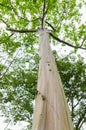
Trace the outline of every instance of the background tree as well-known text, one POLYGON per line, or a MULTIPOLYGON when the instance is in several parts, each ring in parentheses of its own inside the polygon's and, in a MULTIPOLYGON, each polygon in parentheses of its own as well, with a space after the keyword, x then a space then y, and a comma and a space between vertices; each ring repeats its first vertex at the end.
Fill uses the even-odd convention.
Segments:
MULTIPOLYGON (((82 7, 84 1, 74 0, 69 1, 67 0, 48 0, 50 1, 42 0, 28 0, 30 1, 25 0, 21 1, 17 0, 11 1, 10 0, 4 1, 4 0, 0 2, 0 26, 1 30, 0 39, 0 52, 1 50, 0 61, 1 59, 0 68, 0 96, 1 108, 5 114, 10 116, 10 120, 14 117, 14 121, 21 120, 25 120, 31 122, 32 117, 31 116, 33 112, 32 106, 32 102, 35 96, 36 92, 37 75, 38 65, 38 59, 39 61, 37 46, 38 41, 37 36, 38 38, 37 30, 39 26, 44 27, 44 25, 49 29, 49 33, 51 37, 50 37, 54 44, 55 45, 60 44, 64 45, 68 45, 76 49, 81 48, 85 50, 86 45, 85 40, 86 34, 85 32, 86 28, 85 24, 81 22, 81 15, 79 11, 82 7)), ((71 108, 71 112, 73 117, 73 121, 75 125, 77 130, 79 129, 86 120, 84 115, 86 110, 85 105, 85 82, 86 84, 85 77, 86 77, 85 72, 85 67, 84 63, 80 60, 75 62, 70 60, 68 61, 66 57, 65 61, 58 61, 58 65, 61 77, 65 76, 65 80, 63 83, 65 87, 65 91, 67 95, 69 104, 71 108), (61 67, 64 67, 64 73, 61 67), (68 73, 67 73, 67 67, 69 68, 68 73), (81 83, 76 83, 79 81, 81 83), (68 76, 66 76, 66 72, 68 76)))
POLYGON ((86 121, 86 94, 85 96, 86 90, 86 86, 85 88, 86 80, 86 72, 85 74, 86 69, 86 65, 83 61, 83 58, 79 56, 78 58, 77 56, 73 54, 71 55, 59 60, 57 60, 57 65, 59 69, 60 74, 61 76, 65 91, 68 103, 70 107, 71 112, 72 120, 74 124, 75 130, 80 130, 82 126, 86 121))

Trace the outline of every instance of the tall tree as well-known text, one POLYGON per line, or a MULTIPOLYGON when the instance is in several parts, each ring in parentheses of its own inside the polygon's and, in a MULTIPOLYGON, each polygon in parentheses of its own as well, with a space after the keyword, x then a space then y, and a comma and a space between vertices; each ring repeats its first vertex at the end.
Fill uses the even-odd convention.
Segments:
POLYGON ((35 108, 33 120, 33 125, 32 130, 48 130, 52 129, 57 130, 57 129, 59 130, 64 129, 69 130, 73 130, 73 127, 67 104, 64 92, 60 78, 59 74, 57 70, 54 57, 53 57, 51 49, 49 43, 48 34, 48 30, 44 28, 39 30, 39 38, 40 46, 39 50, 40 54, 39 71, 38 81, 37 92, 38 90, 37 95, 35 108), (51 122, 53 123, 50 123, 51 122))
MULTIPOLYGON (((80 48, 85 50, 85 32, 84 34, 85 29, 85 25, 83 24, 76 26, 77 25, 75 24, 80 22, 79 17, 79 9, 82 6, 83 2, 79 2, 74 0, 68 1, 66 0, 65 2, 64 0, 60 1, 55 0, 45 1, 47 0, 42 1, 38 0, 28 1, 22 1, 14 0, 16 1, 11 1, 7 0, 9 1, 4 1, 0 2, 0 8, 2 13, 0 17, 1 24, 3 25, 1 36, 0 35, 2 49, 7 52, 8 58, 9 56, 9 61, 11 60, 10 64, 8 65, 9 64, 5 65, 7 66, 5 73, 3 70, 1 76, 1 81, 4 75, 5 77, 8 72, 9 75, 9 68, 12 64, 15 59, 16 56, 26 48, 27 48, 27 51, 32 54, 33 53, 33 47, 37 41, 36 36, 37 38, 37 32, 36 34, 34 33, 38 31, 38 27, 42 28, 40 29, 44 29, 44 27, 47 27, 49 30, 49 35, 59 42, 70 46, 76 49, 80 48), (62 37, 63 39, 58 38, 58 36, 62 37), (17 52, 14 56, 14 54, 16 50, 18 51, 17 52), (32 33, 34 34, 30 34, 30 32, 32 33), (63 40, 67 40, 67 42, 65 41, 63 40), (19 50, 17 50, 18 49, 19 47, 19 50), (13 56, 13 61, 12 59, 13 56), (28 45, 28 49, 27 47, 28 45)), ((5 67, 1 65, 2 69, 5 67)), ((7 78, 6 76, 5 80, 9 80, 7 78)), ((17 81, 16 77, 13 78, 17 81)), ((23 75, 22 71, 21 74, 23 75)), ((11 70, 10 70, 11 72, 13 71, 11 70)), ((55 44, 57 43, 56 41, 55 44)), ((33 65, 33 60, 32 63, 33 65)), ((19 77, 21 76, 20 74, 19 77)))

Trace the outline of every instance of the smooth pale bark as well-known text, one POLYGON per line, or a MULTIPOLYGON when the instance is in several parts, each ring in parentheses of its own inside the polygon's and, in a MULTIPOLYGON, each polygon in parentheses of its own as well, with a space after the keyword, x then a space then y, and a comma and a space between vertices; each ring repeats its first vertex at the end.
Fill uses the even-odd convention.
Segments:
POLYGON ((37 86, 38 93, 36 98, 35 107, 34 115, 33 120, 33 126, 32 130, 73 130, 71 119, 68 107, 65 96, 64 92, 60 78, 59 73, 56 66, 54 57, 53 57, 49 42, 48 35, 48 31, 47 29, 41 30, 43 29, 39 29, 39 41, 40 45, 39 50, 40 60, 39 67, 38 84, 38 88, 37 86))

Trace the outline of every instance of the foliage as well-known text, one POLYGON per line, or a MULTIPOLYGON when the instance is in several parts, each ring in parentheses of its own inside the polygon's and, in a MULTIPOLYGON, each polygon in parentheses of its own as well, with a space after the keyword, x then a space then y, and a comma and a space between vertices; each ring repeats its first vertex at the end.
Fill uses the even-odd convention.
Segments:
MULTIPOLYGON (((69 43, 71 44, 71 47, 75 46, 75 52, 77 47, 86 49, 86 45, 85 41, 86 33, 85 34, 86 27, 84 23, 82 23, 81 18, 80 10, 81 10, 84 4, 86 4, 84 0, 81 1, 77 0, 39 0, 1 0, 0 3, 0 31, 1 29, 0 38, 0 94, 0 107, 4 114, 11 120, 17 121, 20 120, 24 120, 31 123, 33 110, 33 101, 36 95, 36 90, 38 70, 38 63, 39 59, 38 54, 38 35, 37 31, 39 27, 43 28, 45 27, 49 29, 49 34, 53 32, 53 35, 57 36, 57 41, 56 41, 50 37, 55 46, 56 45, 62 43, 62 45, 69 43), (64 40, 68 42, 63 42, 59 40, 58 37, 62 38, 64 40), (33 30, 33 33, 27 31, 29 30, 33 30)), ((86 117, 83 118, 83 114, 86 110, 85 103, 85 96, 86 86, 85 88, 86 80, 86 66, 83 61, 81 57, 78 57, 76 61, 72 55, 62 59, 55 59, 58 66, 59 70, 64 86, 67 97, 68 102, 71 109, 71 113, 73 118, 73 121, 76 127, 76 130, 78 130, 86 120, 86 117)))
POLYGON ((64 87, 68 103, 70 107, 72 119, 73 122, 76 130, 80 129, 83 123, 86 122, 86 104, 85 106, 86 100, 86 85, 85 87, 86 81, 86 65, 83 61, 83 58, 79 56, 80 57, 78 57, 73 54, 74 55, 70 55, 62 59, 57 60, 57 64, 59 71, 64 87))
MULTIPOLYGON (((25 57, 16 59, 15 63, 13 64, 12 65, 10 69, 11 71, 9 73, 5 74, 3 78, 0 82, 1 82, 0 89, 1 108, 5 114, 5 115, 10 116, 9 119, 14 119, 14 121, 23 120, 24 120, 31 123, 32 118, 31 116, 33 112, 33 101, 36 95, 36 91, 38 67, 38 56, 37 54, 34 56, 31 56, 29 62, 29 68, 27 65, 25 69, 25 57), (33 61, 32 62, 32 57, 33 57, 33 61)), ((85 102, 86 98, 85 91, 86 93, 86 86, 85 88, 86 78, 86 65, 81 57, 77 57, 73 54, 69 55, 71 56, 67 56, 64 58, 60 58, 56 59, 57 67, 58 65, 59 72, 61 76, 65 91, 68 103, 70 107, 72 118, 74 125, 78 128, 75 130, 79 129, 80 126, 83 121, 83 124, 86 120, 85 112, 86 110, 85 102), (84 118, 83 116, 84 113, 84 118), (79 122, 80 120, 80 124, 79 122)), ((27 60, 26 61, 29 59, 27 58, 26 57, 27 60)))

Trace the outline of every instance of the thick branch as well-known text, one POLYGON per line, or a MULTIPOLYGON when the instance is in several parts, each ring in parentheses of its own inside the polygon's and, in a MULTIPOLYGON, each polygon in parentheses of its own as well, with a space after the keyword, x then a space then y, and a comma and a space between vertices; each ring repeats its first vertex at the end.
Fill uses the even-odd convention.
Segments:
POLYGON ((56 40, 64 44, 74 48, 77 49, 82 49, 86 50, 86 48, 83 48, 82 45, 78 46, 75 46, 69 43, 62 40, 54 35, 50 32, 49 34, 56 40))
MULTIPOLYGON (((50 32, 49 34, 56 40, 62 43, 67 45, 76 49, 82 49, 86 50, 86 48, 84 48, 82 47, 85 40, 84 38, 80 46, 75 46, 69 43, 62 40, 54 35, 50 32)), ((54 31, 56 32, 57 31, 49 22, 45 21, 46 24, 47 22, 48 26, 50 26, 53 30, 54 31)))
POLYGON ((18 33, 33 33, 38 31, 36 30, 20 30, 9 28, 6 29, 9 31, 10 31, 18 33))

